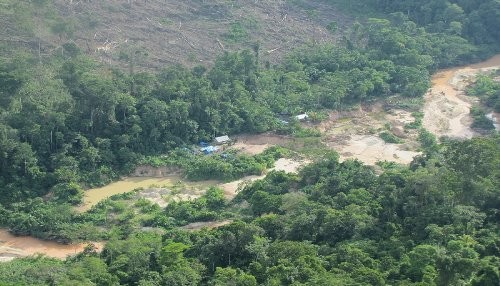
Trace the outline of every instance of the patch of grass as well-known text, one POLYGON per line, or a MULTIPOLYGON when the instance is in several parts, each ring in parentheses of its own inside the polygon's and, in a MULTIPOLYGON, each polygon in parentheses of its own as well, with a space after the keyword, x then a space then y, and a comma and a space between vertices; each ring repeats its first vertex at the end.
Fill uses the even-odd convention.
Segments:
POLYGON ((393 96, 388 98, 385 100, 385 107, 389 109, 400 109, 407 110, 413 112, 417 112, 420 110, 424 103, 424 101, 423 97, 409 97, 397 96, 393 96))
POLYGON ((317 11, 313 9, 308 9, 306 12, 307 16, 311 19, 317 19, 318 17, 318 11, 317 11))
POLYGON ((247 30, 241 22, 235 22, 230 25, 229 31, 225 34, 226 41, 227 40, 234 43, 242 42, 244 40, 248 38, 248 34, 247 30))
POLYGON ((314 128, 299 128, 293 132, 293 136, 298 138, 315 137, 321 137, 321 132, 318 130, 314 128))
POLYGON ((170 19, 166 18, 163 18, 159 20, 159 23, 163 25, 168 26, 174 24, 174 21, 170 19))
POLYGON ((483 129, 488 131, 491 130, 495 129, 495 128, 492 121, 486 117, 486 113, 483 108, 482 108, 478 106, 473 106, 470 111, 474 121, 472 125, 473 128, 483 129))
POLYGON ((197 62, 198 60, 196 54, 194 52, 190 52, 188 55, 188 60, 191 62, 197 62))
POLYGON ((423 117, 424 116, 423 112, 413 112, 412 114, 415 119, 415 121, 410 123, 405 124, 404 128, 407 129, 418 129, 422 127, 422 123, 423 117))
POLYGON ((399 138, 393 134, 389 132, 385 131, 379 134, 379 137, 387 143, 392 143, 399 144, 404 142, 399 138))
POLYGON ((333 21, 329 23, 326 28, 327 28, 328 31, 332 33, 332 34, 336 32, 338 28, 338 25, 336 21, 333 21))
POLYGON ((331 149, 323 143, 319 137, 309 137, 307 138, 302 138, 295 140, 287 146, 292 150, 298 153, 300 153, 308 157, 316 157, 321 156, 328 152, 331 152, 331 149))
POLYGON ((477 79, 476 83, 467 89, 467 94, 470 95, 479 97, 481 99, 481 103, 489 107, 494 109, 496 112, 500 112, 500 82, 496 81, 494 78, 500 74, 500 70, 497 70, 488 75, 479 75, 477 79))
POLYGON ((243 18, 242 23, 243 27, 247 29, 248 30, 255 30, 259 29, 260 26, 258 21, 255 17, 251 16, 246 16, 248 17, 243 18))
POLYGON ((395 162, 389 161, 383 160, 385 161, 378 161, 377 160, 376 165, 380 167, 385 171, 392 170, 396 170, 404 168, 404 165, 395 162))
POLYGON ((423 128, 421 128, 419 133, 418 140, 420 142, 422 147, 427 153, 431 153, 437 151, 439 147, 438 146, 437 140, 435 135, 423 128))

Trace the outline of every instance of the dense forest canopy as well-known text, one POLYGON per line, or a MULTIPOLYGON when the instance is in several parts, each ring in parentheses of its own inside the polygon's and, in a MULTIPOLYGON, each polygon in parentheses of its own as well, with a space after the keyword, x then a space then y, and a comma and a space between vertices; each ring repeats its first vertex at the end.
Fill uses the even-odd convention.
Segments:
MULTIPOLYGON (((121 209, 117 218, 118 227, 100 255, 90 247, 83 253, 64 262, 44 257, 27 258, 0 265, 0 281, 6 285, 118 285, 414 285, 497 285, 499 281, 499 242, 498 230, 500 144, 499 136, 462 141, 447 141, 438 150, 418 158, 408 167, 388 166, 382 174, 376 175, 372 168, 355 161, 339 162, 337 153, 326 154, 315 163, 306 167, 297 175, 280 172, 270 173, 265 179, 245 188, 232 202, 224 201, 221 190, 211 188, 202 198, 189 202, 172 203, 164 210, 144 201, 139 206, 140 213, 147 214, 145 225, 165 228, 164 235, 148 232, 129 233, 134 215, 116 200, 107 201, 86 214, 73 218, 74 223, 91 222, 96 225, 106 225, 107 211, 121 209), (229 213, 238 213, 239 220, 217 229, 192 232, 175 228, 188 222, 218 219, 229 213)), ((38 211, 35 219, 47 219, 52 215, 38 211)))
MULTIPOLYGON (((343 108, 396 94, 407 98, 421 97, 430 86, 430 74, 441 68, 479 60, 500 50, 500 0, 464 1, 365 1, 347 3, 353 11, 362 6, 382 16, 361 20, 350 28, 336 45, 311 44, 297 49, 276 66, 262 61, 260 47, 257 42, 246 50, 221 54, 212 66, 169 66, 157 71, 134 70, 133 62, 125 69, 97 62, 70 41, 71 25, 54 25, 52 32, 60 34, 61 48, 43 56, 2 43, 1 50, 8 51, 0 61, 0 224, 16 233, 69 242, 80 239, 109 239, 101 254, 90 247, 83 253, 64 261, 41 257, 24 258, 0 264, 0 285, 392 285, 499 285, 500 144, 498 135, 462 141, 446 140, 439 145, 430 133, 422 132, 425 152, 409 166, 383 165, 381 174, 357 161, 340 162, 337 153, 324 154, 297 175, 275 172, 247 187, 231 202, 225 201, 220 189, 211 189, 201 198, 193 201, 173 203, 162 209, 146 201, 138 201, 132 210, 118 200, 127 199, 127 195, 104 201, 85 214, 76 213, 70 206, 81 203, 83 188, 105 184, 131 172, 138 163, 155 156, 180 153, 183 147, 221 135, 271 131, 294 132, 281 123, 280 116, 343 108), (233 223, 217 229, 188 232, 177 228, 187 223, 225 218, 234 219, 233 223), (165 230, 163 235, 133 230, 133 223, 165 230), (112 231, 102 233, 97 230, 113 225, 112 231), (110 211, 120 214, 108 221, 110 211)), ((268 166, 285 151, 275 148, 259 157, 242 158, 216 172, 221 178, 249 174, 268 166)), ((20 7, 42 7, 51 1, 23 1, 21 6, 8 1, 0 9, 15 24, 13 32, 30 35, 36 25, 27 18, 20 7)), ((484 76, 468 93, 481 96, 488 106, 498 109, 498 84, 484 76)), ((187 172, 194 178, 208 179, 206 170, 218 164, 207 159, 197 162, 187 172)), ((336 0, 333 5, 347 2, 336 0)))
POLYGON ((439 0, 428 0, 410 1, 398 0, 394 1, 380 0, 374 1, 361 1, 369 3, 374 8, 384 12, 401 12, 405 14, 418 25, 423 26, 430 32, 441 32, 463 36, 473 43, 478 45, 489 44, 494 44, 498 45, 500 41, 500 35, 497 28, 500 24, 500 11, 498 10, 500 3, 496 1, 483 0, 479 1, 457 0, 453 1, 439 0))

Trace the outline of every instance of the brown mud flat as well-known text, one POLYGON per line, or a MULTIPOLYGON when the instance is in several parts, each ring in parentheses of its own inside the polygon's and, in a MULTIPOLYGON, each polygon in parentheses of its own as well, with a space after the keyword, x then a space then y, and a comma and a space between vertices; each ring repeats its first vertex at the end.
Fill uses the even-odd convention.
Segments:
POLYGON ((262 153, 266 149, 273 146, 288 146, 294 139, 288 136, 279 135, 271 133, 265 133, 261 134, 245 134, 239 135, 234 137, 235 143, 230 148, 235 149, 244 154, 252 155, 256 155, 262 153))
POLYGON ((472 105, 479 102, 478 98, 466 96, 465 91, 470 84, 474 83, 477 75, 482 73, 486 73, 496 69, 500 68, 500 55, 496 55, 488 60, 475 64, 440 71, 433 75, 432 80, 432 87, 425 95, 423 126, 438 137, 444 136, 456 138, 469 138, 478 135, 471 127, 472 121, 470 114, 470 109, 472 105))
POLYGON ((28 236, 14 236, 5 229, 0 229, 0 262, 10 261, 11 260, 18 257, 24 257, 32 255, 41 254, 55 258, 63 259, 69 256, 77 254, 81 252, 90 244, 94 245, 99 252, 105 246, 100 242, 94 242, 74 244, 62 244, 52 241, 47 241, 28 236))
POLYGON ((394 109, 388 111, 384 110, 383 104, 381 102, 368 106, 361 106, 356 110, 348 112, 331 112, 328 119, 316 126, 323 134, 322 142, 328 147, 338 152, 340 156, 341 161, 348 159, 357 159, 368 165, 374 165, 379 161, 391 161, 403 164, 407 164, 411 162, 413 158, 421 153, 416 151, 419 145, 415 143, 417 135, 417 131, 404 129, 405 124, 412 123, 415 119, 409 111, 394 109), (385 142, 377 135, 383 131, 389 131, 404 141, 404 143, 398 144, 385 142), (390 130, 386 130, 386 125, 390 125, 390 130))

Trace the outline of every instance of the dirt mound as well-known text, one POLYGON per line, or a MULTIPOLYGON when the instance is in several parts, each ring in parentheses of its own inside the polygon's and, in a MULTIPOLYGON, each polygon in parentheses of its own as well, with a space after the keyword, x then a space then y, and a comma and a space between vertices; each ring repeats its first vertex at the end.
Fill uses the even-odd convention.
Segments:
POLYGON ((138 198, 143 198, 157 204, 162 208, 166 207, 170 202, 175 201, 187 201, 196 199, 201 197, 205 192, 208 186, 200 187, 200 188, 187 185, 182 186, 176 186, 174 190, 174 188, 149 188, 141 191, 137 193, 138 198))
POLYGON ((168 203, 165 198, 171 195, 172 191, 168 189, 158 188, 150 188, 139 192, 138 196, 139 198, 143 198, 157 204, 162 208, 167 207, 168 203))

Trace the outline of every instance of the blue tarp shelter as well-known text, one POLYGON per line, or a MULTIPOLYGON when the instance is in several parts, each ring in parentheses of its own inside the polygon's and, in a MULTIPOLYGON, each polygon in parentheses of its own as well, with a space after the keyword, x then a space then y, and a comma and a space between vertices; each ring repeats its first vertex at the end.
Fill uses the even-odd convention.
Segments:
POLYGON ((201 148, 201 151, 205 153, 203 154, 209 155, 207 154, 211 154, 217 151, 218 149, 219 151, 219 147, 213 146, 209 146, 201 148))

